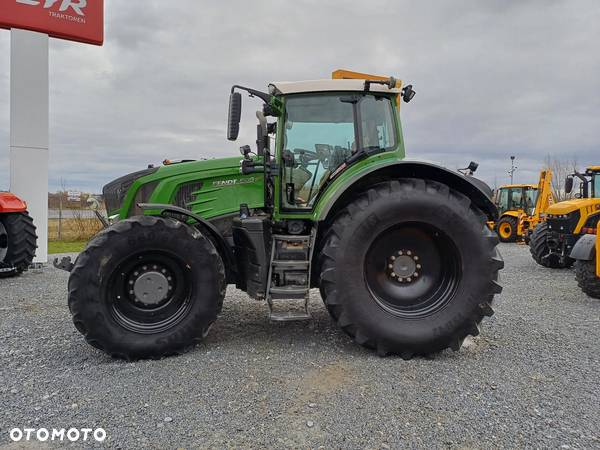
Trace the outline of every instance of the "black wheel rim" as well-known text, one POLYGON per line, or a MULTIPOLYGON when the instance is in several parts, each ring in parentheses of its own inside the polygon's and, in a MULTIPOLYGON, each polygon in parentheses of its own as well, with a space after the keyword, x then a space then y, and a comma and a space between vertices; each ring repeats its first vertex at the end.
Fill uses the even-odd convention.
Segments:
POLYGON ((428 224, 418 223, 407 223, 389 229, 381 233, 372 242, 365 258, 365 281, 376 302, 384 309, 394 315, 405 318, 422 318, 437 312, 450 302, 456 293, 462 275, 460 254, 452 240, 440 230, 428 224))
POLYGON ((190 310, 192 285, 189 272, 184 262, 174 255, 163 251, 147 251, 132 255, 120 263, 113 272, 109 279, 108 286, 108 293, 110 301, 110 310, 114 319, 125 329, 142 334, 155 334, 170 329, 180 322, 190 310))

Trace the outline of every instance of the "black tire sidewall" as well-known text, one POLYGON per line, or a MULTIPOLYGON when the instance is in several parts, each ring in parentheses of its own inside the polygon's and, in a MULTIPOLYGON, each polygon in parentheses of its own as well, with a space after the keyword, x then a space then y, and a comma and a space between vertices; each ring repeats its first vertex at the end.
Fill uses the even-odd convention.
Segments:
POLYGON ((221 309, 224 290, 224 271, 223 264, 212 243, 197 230, 173 219, 146 217, 134 218, 118 223, 94 238, 76 262, 69 281, 70 305, 76 325, 91 343, 116 356, 134 357, 161 356, 180 351, 202 337, 221 309), (111 299, 107 298, 110 291, 108 284, 114 271, 124 260, 145 249, 164 252, 178 259, 187 266, 187 278, 191 283, 191 305, 186 315, 170 329, 154 334, 141 334, 126 329, 117 322, 111 310, 111 299))
POLYGON ((448 197, 425 191, 414 190, 409 197, 398 193, 379 198, 371 203, 368 209, 353 211, 352 220, 345 224, 340 240, 344 243, 337 248, 335 272, 337 293, 353 323, 361 330, 369 330, 369 335, 379 341, 403 342, 413 346, 415 351, 423 351, 423 346, 432 347, 447 346, 447 341, 456 334, 458 327, 473 320, 479 320, 475 316, 480 299, 487 297, 491 277, 489 265, 490 248, 482 237, 483 220, 458 201, 448 201, 448 197), (408 222, 421 222, 431 225, 445 234, 446 238, 450 239, 460 254, 462 277, 452 300, 441 309, 423 319, 408 319, 395 316, 385 310, 374 300, 365 280, 364 265, 366 254, 371 244, 378 235, 391 227, 408 222))

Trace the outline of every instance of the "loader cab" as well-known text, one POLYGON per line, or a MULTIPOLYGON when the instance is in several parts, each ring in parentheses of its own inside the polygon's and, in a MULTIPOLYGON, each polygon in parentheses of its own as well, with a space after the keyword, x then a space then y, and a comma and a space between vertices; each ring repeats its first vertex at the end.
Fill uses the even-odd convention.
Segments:
POLYGON ((513 211, 524 212, 528 215, 533 215, 538 195, 538 190, 537 186, 531 185, 510 185, 500 187, 497 192, 495 202, 500 216, 508 211, 513 211))

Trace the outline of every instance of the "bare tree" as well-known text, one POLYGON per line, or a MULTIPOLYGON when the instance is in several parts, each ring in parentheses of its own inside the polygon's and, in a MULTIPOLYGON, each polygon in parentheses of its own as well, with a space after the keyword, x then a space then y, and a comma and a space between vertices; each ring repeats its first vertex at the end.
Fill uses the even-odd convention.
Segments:
POLYGON ((545 159, 545 166, 553 171, 552 185, 552 190, 558 202, 573 198, 577 189, 575 189, 569 194, 565 193, 564 185, 566 177, 578 170, 578 162, 576 157, 561 159, 553 155, 548 154, 545 159))

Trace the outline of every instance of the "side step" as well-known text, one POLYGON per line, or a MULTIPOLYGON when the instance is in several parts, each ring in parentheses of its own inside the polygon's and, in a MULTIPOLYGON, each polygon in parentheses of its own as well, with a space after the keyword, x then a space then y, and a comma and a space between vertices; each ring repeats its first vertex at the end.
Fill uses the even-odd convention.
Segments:
POLYGON ((269 320, 276 322, 303 321, 313 319, 308 309, 310 298, 310 279, 313 244, 315 234, 313 230, 310 235, 273 235, 271 259, 266 297, 269 309, 269 320), (281 312, 282 303, 286 305, 286 310, 281 312), (279 300, 277 309, 274 300, 279 300), (289 309, 294 305, 296 309, 289 309))

